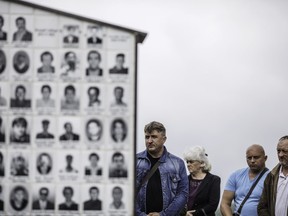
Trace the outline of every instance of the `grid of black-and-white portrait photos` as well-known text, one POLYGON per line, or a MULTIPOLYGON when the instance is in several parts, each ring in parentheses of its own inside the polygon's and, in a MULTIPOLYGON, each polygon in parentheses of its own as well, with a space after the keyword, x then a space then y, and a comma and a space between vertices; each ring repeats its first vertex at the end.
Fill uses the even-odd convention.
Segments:
POLYGON ((17 215, 21 216, 40 215, 50 216, 55 215, 118 215, 133 215, 134 147, 134 126, 135 52, 135 39, 133 35, 124 31, 95 23, 6 1, 0 1, 0 193, 0 215, 17 215))

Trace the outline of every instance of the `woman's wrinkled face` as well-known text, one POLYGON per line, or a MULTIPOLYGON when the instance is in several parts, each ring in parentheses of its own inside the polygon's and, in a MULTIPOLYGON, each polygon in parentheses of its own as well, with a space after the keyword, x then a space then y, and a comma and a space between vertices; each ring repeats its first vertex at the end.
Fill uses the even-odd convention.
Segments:
POLYGON ((203 163, 199 162, 201 161, 195 160, 186 160, 188 170, 190 174, 197 173, 201 171, 202 171, 203 163))

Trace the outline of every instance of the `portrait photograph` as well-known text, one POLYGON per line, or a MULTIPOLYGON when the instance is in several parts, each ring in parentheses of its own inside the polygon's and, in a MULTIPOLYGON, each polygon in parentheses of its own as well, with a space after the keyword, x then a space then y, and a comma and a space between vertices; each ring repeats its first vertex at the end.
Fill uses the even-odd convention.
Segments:
POLYGON ((122 151, 113 151, 111 155, 107 155, 107 161, 109 164, 109 176, 107 177, 114 179, 127 179, 128 177, 129 171, 128 173, 128 168, 127 164, 129 163, 129 158, 127 158, 127 155, 122 151))
POLYGON ((91 145, 96 145, 102 143, 104 139, 104 122, 102 118, 90 117, 89 118, 85 118, 83 126, 84 124, 85 126, 85 137, 86 142, 90 144, 91 145))
POLYGON ((82 152, 81 158, 84 176, 88 181, 92 180, 93 182, 96 181, 102 180, 103 178, 106 174, 107 167, 104 165, 106 161, 104 160, 106 160, 104 151, 98 150, 88 150, 82 152))
POLYGON ((11 73, 12 71, 10 78, 17 80, 31 80, 33 76, 32 75, 33 68, 32 59, 33 61, 32 49, 12 49, 10 53, 12 61, 12 68, 11 73))
POLYGON ((129 91, 129 89, 128 85, 121 84, 117 85, 112 84, 114 85, 109 86, 108 91, 109 99, 110 99, 109 103, 110 111, 113 113, 123 113, 127 112, 130 104, 131 104, 129 100, 131 97, 131 91, 129 91))
POLYGON ((58 138, 60 142, 60 144, 65 144, 63 145, 67 148, 71 147, 70 148, 80 147, 73 144, 75 144, 79 145, 80 144, 79 141, 84 138, 80 138, 82 137, 81 131, 83 131, 82 126, 82 121, 81 117, 75 116, 64 116, 58 118, 58 138))
POLYGON ((107 202, 107 208, 109 211, 110 212, 116 213, 116 212, 124 214, 130 206, 129 207, 129 202, 131 202, 132 201, 128 198, 132 196, 132 194, 128 193, 128 189, 127 185, 121 184, 108 184, 106 188, 106 195, 105 199, 107 202))
POLYGON ((130 53, 126 51, 109 51, 107 57, 108 55, 107 64, 108 70, 109 80, 113 82, 127 82, 130 80, 131 60, 131 56, 129 55, 130 53))
POLYGON ((22 109, 22 111, 27 110, 27 111, 31 110, 32 106, 32 87, 29 83, 25 82, 14 82, 16 83, 11 83, 10 98, 10 107, 13 109, 22 109))
POLYGON ((32 211, 37 212, 42 212, 53 213, 53 212, 55 209, 55 188, 54 184, 40 183, 37 184, 33 184, 32 193, 32 211))
POLYGON ((57 200, 56 198, 57 203, 56 208, 58 212, 64 213, 69 212, 69 215, 73 215, 74 211, 76 213, 78 213, 80 209, 80 195, 79 186, 74 184, 70 184, 72 183, 68 184, 58 184, 56 187, 56 194, 57 200))
POLYGON ((129 131, 128 126, 129 128, 128 119, 130 118, 124 117, 118 117, 118 116, 110 119, 110 126, 109 130, 110 138, 110 142, 113 146, 113 148, 118 149, 124 148, 125 145, 127 149, 128 147, 129 135, 129 131))
POLYGON ((13 179, 24 179, 28 180, 30 175, 31 170, 30 169, 30 160, 29 160, 31 156, 30 153, 30 151, 24 150, 20 150, 22 151, 16 150, 18 151, 10 151, 9 154, 9 167, 10 177, 13 179))
POLYGON ((57 138, 57 122, 55 116, 48 115, 44 116, 42 115, 33 118, 33 129, 34 135, 32 136, 36 139, 35 141, 38 145, 38 142, 55 142, 55 141, 57 138))
POLYGON ((56 104, 58 100, 57 96, 58 94, 57 84, 54 82, 34 82, 33 85, 33 94, 35 109, 38 112, 45 114, 45 113, 50 114, 56 113, 56 104))
POLYGON ((77 47, 79 46, 80 38, 80 29, 79 25, 69 24, 68 25, 64 25, 63 28, 62 32, 63 36, 63 46, 66 47, 72 46, 73 47, 77 47))
POLYGON ((11 116, 9 117, 10 125, 10 137, 9 142, 10 140, 10 145, 21 147, 24 147, 30 145, 31 139, 31 116, 11 116))
POLYGON ((5 109, 7 112, 8 105, 9 107, 10 92, 10 88, 9 84, 11 83, 5 82, 0 82, 0 110, 4 111, 5 109))
POLYGON ((7 117, 5 115, 1 115, 3 116, 0 116, 0 145, 1 147, 5 145, 7 137, 7 117))
POLYGON ((82 211, 89 213, 92 213, 96 211, 100 212, 104 210, 105 196, 106 192, 103 184, 82 184, 81 189, 81 193, 82 207, 82 211))
POLYGON ((33 40, 34 22, 33 16, 29 15, 22 16, 14 15, 12 15, 10 21, 12 41, 18 45, 22 45, 25 46, 30 43, 31 44, 33 40))
POLYGON ((4 44, 8 42, 9 38, 9 36, 10 36, 8 32, 9 32, 9 17, 7 15, 1 14, 0 15, 0 44, 4 44))
POLYGON ((75 150, 67 150, 63 151, 58 151, 57 154, 57 161, 56 161, 59 177, 61 181, 75 181, 78 179, 79 175, 79 173, 82 173, 80 169, 80 160, 82 160, 80 157, 79 151, 75 150))
POLYGON ((0 79, 3 80, 7 79, 7 73, 9 70, 9 62, 8 64, 10 56, 8 55, 9 53, 8 49, 0 49, 0 79))
POLYGON ((105 56, 102 51, 94 49, 90 50, 88 50, 83 56, 82 62, 85 69, 85 76, 87 81, 99 82, 103 81, 105 77, 105 72, 104 74, 105 68, 104 69, 105 61, 105 56))
POLYGON ((74 113, 78 113, 80 110, 80 105, 81 85, 78 83, 71 83, 65 84, 67 83, 63 83, 58 85, 59 86, 58 90, 58 94, 60 97, 60 111, 63 113, 67 113, 69 114, 74 113))
POLYGON ((82 109, 85 113, 94 114, 103 113, 106 109, 107 98, 107 94, 106 89, 104 84, 92 83, 94 84, 88 83, 82 85, 82 89, 81 101, 82 109))
POLYGON ((86 42, 88 47, 93 47, 102 48, 103 46, 104 39, 103 38, 104 35, 103 28, 102 26, 95 24, 87 24, 87 28, 86 32, 87 40, 86 42))
POLYGON ((54 164, 54 153, 50 151, 37 151, 35 156, 36 168, 36 175, 39 176, 53 176, 54 164))
POLYGON ((34 52, 34 71, 36 71, 36 75, 39 81, 40 80, 54 80, 56 77, 57 73, 59 70, 59 63, 58 58, 59 60, 58 53, 55 49, 36 49, 34 52))
POLYGON ((67 50, 60 52, 60 57, 59 55, 60 63, 60 68, 59 73, 60 79, 62 79, 64 81, 75 81, 81 79, 82 77, 83 71, 82 73, 81 62, 82 54, 79 50, 75 49, 73 50, 67 50))
POLYGON ((23 214, 27 213, 31 210, 30 205, 31 200, 30 199, 31 194, 30 193, 30 188, 28 184, 12 184, 11 186, 10 184, 9 201, 9 207, 8 212, 14 213, 15 214, 19 214, 19 213, 23 214))

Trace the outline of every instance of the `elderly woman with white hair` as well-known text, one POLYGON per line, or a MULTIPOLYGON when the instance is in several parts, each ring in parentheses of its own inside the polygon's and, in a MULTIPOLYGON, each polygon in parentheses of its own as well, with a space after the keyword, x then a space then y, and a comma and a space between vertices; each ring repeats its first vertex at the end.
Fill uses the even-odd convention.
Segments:
POLYGON ((215 212, 218 206, 220 198, 220 177, 210 173, 211 167, 209 160, 204 148, 200 146, 195 146, 190 149, 184 153, 184 159, 187 163, 187 167, 190 174, 188 175, 189 183, 189 191, 187 205, 187 211, 186 216, 215 216, 215 212))

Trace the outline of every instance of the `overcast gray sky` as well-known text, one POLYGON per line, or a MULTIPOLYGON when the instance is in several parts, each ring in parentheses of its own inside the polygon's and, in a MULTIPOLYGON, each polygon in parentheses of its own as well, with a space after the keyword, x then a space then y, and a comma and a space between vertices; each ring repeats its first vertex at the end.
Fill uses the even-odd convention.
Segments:
POLYGON ((212 163, 212 172, 222 177, 222 184, 226 182, 228 175, 236 169, 246 166, 245 151, 248 146, 254 143, 262 144, 268 155, 267 167, 272 168, 278 161, 276 154, 276 142, 282 136, 288 134, 288 126, 286 122, 288 118, 287 86, 288 70, 288 1, 276 0, 203 0, 68 0, 28 0, 35 3, 81 15, 148 33, 147 37, 143 44, 139 44, 138 71, 138 125, 137 151, 144 150, 143 126, 154 119, 167 125, 168 139, 166 145, 169 151, 181 157, 186 148, 195 145, 201 145, 205 147, 212 163))

